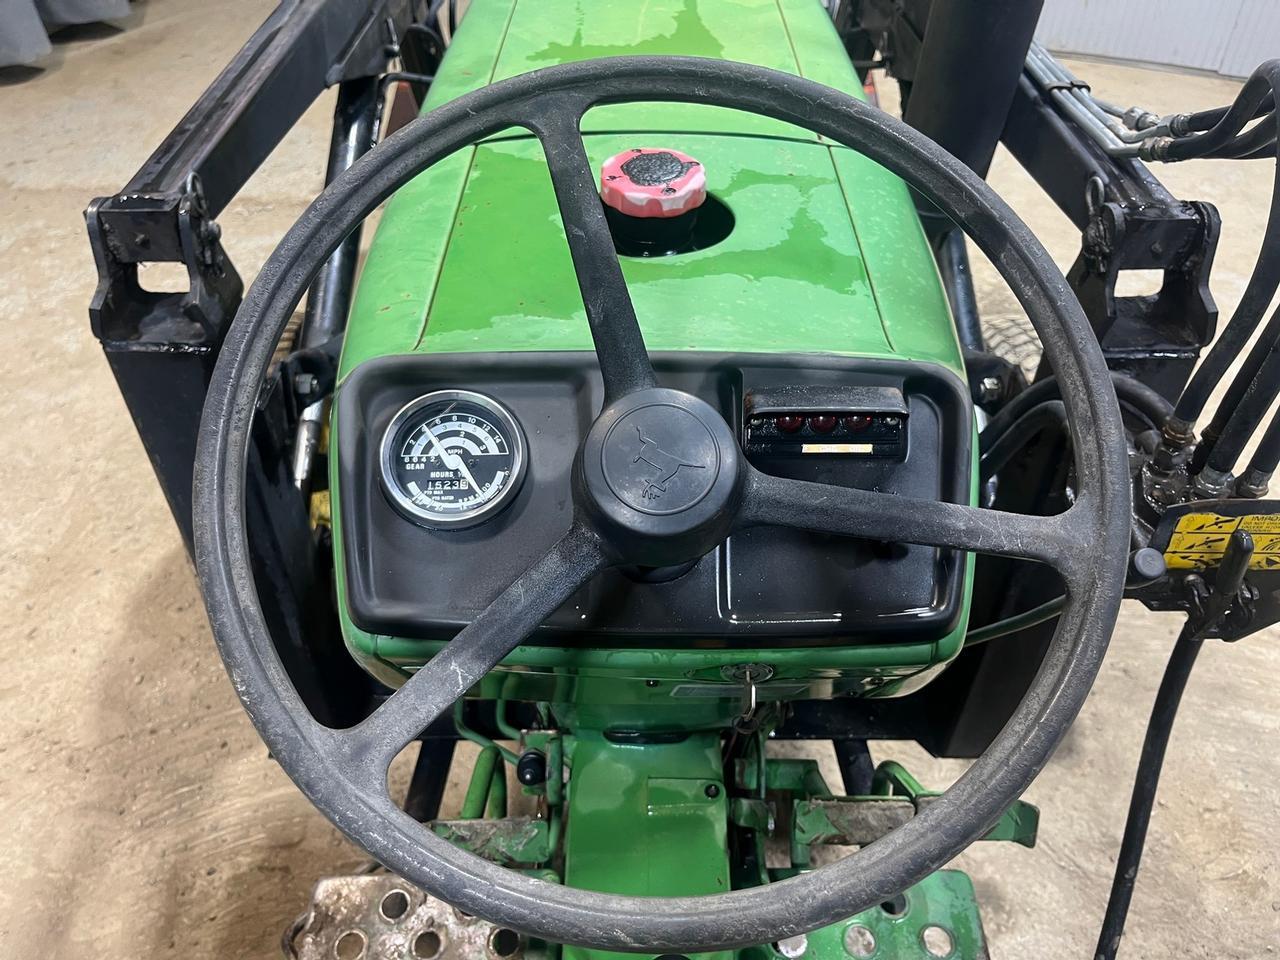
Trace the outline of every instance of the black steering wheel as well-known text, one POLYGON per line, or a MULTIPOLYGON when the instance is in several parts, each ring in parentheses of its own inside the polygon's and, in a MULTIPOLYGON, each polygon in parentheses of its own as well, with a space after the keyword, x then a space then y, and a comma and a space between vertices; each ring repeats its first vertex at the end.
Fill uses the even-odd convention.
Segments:
POLYGON ((821 84, 754 66, 693 58, 627 57, 553 67, 487 86, 416 119, 357 162, 315 200, 264 265, 227 335, 207 396, 197 454, 194 521, 197 565, 212 627, 236 691, 276 759, 317 807, 344 833, 393 871, 458 908, 550 941, 603 949, 695 952, 772 942, 838 921, 899 893, 940 867, 981 836, 1033 780, 1078 712, 1100 665, 1119 608, 1128 544, 1129 502, 1125 449, 1117 402, 1100 350, 1074 295, 1036 238, 982 180, 931 141, 887 114, 821 84), (886 837, 827 867, 767 886, 687 899, 631 897, 574 889, 523 876, 467 853, 413 821, 390 799, 386 775, 390 761, 597 571, 614 564, 670 565, 705 555, 735 529, 771 524, 1031 559, 1052 566, 1065 581, 1068 599, 1042 667, 1013 717, 987 750, 940 799, 886 837), (366 720, 349 730, 324 727, 307 712, 274 652, 251 572, 243 501, 246 453, 256 401, 284 327, 319 268, 351 230, 404 183, 451 153, 512 126, 530 130, 543 144, 606 389, 605 406, 581 445, 574 469, 575 518, 568 533, 366 720), (1035 517, 766 476, 747 465, 724 418, 701 399, 657 385, 612 242, 580 132, 581 117, 593 105, 635 101, 710 103, 786 121, 858 151, 902 177, 964 229, 995 264, 1030 316, 1056 374, 1070 423, 1077 481, 1076 501, 1063 515, 1035 517), (677 437, 687 463, 668 481, 658 511, 625 467, 637 444, 633 425, 655 440, 677 437))

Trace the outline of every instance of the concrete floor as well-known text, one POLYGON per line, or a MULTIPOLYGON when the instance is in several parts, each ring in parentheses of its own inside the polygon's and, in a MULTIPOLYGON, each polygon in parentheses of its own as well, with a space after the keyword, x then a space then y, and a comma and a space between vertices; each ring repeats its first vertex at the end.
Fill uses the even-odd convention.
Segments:
MULTIPOLYGON (((234 698, 212 645, 189 563, 86 318, 95 275, 80 213, 89 199, 119 188, 268 12, 268 0, 222 0, 216 17, 198 0, 139 1, 125 31, 89 28, 63 38, 44 72, 0 73, 0 388, 0 490, 0 598, 6 647, 0 684, 0 953, 7 957, 273 957, 282 928, 305 904, 317 876, 353 869, 364 858, 316 814, 269 758, 234 698)), ((1233 646, 1210 644, 1191 682, 1170 758, 1125 944, 1124 957, 1258 958, 1280 946, 1280 697, 1280 633, 1273 630, 1233 646)), ((978 884, 996 957, 1086 957, 1097 932, 1147 711, 1178 620, 1126 605, 1109 660, 1081 720, 1028 796, 1044 813, 1036 850, 988 844, 960 858, 978 884)), ((321 183, 330 100, 314 108, 220 219, 233 258, 247 280, 321 183)), ((1235 305, 1256 255, 1269 193, 1269 164, 1201 163, 1160 170, 1175 194, 1218 203, 1225 225, 1213 287, 1225 314, 1235 305)), ((1238 86, 1223 79, 1076 63, 1103 97, 1164 112, 1225 104, 1238 86)), ((1001 155, 991 178, 1066 266, 1079 239, 1018 168, 1001 155)), ((898 747, 895 752, 932 785, 944 785, 963 767, 898 747)), ((984 302, 994 312, 1013 310, 1007 293, 979 268, 984 302)))

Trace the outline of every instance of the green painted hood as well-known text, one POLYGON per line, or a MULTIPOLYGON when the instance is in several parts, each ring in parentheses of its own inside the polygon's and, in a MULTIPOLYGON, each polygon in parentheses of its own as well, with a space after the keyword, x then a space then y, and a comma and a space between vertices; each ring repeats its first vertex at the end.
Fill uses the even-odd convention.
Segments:
MULTIPOLYGON (((625 273, 649 349, 836 353, 904 356, 961 369, 959 352, 938 275, 904 184, 874 163, 809 133, 772 120, 703 105, 623 104, 593 110, 582 124, 592 164, 631 146, 663 146, 684 150, 704 163, 710 192, 731 209, 736 225, 727 240, 697 253, 645 260, 624 258, 625 273)), ((590 338, 540 146, 523 131, 514 131, 446 159, 405 187, 387 204, 361 276, 349 324, 342 373, 377 355, 411 352, 590 349, 590 338)), ((522 0, 474 0, 431 90, 426 110, 490 82, 566 61, 639 53, 693 55, 749 62, 804 76, 860 96, 862 90, 825 12, 815 0, 656 0, 636 5, 522 0)))

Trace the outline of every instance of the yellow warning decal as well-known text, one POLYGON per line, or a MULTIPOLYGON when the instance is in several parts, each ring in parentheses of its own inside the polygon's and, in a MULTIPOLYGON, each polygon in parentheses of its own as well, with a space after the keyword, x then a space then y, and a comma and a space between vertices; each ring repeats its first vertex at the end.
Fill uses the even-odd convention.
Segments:
POLYGON ((1237 530, 1243 530, 1251 534, 1255 547, 1250 563, 1251 569, 1280 570, 1280 514, 1261 514, 1232 517, 1211 513, 1190 513, 1180 517, 1164 554, 1167 566, 1174 569, 1202 569, 1218 565, 1225 552, 1232 533, 1237 530))

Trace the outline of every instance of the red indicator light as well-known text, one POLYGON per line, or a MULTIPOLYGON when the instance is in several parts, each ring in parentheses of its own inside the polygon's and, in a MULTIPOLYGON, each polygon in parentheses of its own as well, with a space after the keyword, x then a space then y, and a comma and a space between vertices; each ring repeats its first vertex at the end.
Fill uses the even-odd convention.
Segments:
POLYGON ((861 432, 867 429, 872 423, 872 417, 868 415, 851 415, 844 417, 844 425, 846 429, 852 432, 861 432))
POLYGON ((795 433, 801 430, 805 422, 803 417, 794 415, 782 415, 775 418, 775 425, 780 432, 787 433, 795 433))
POLYGON ((810 418, 810 425, 815 432, 821 434, 826 434, 832 432, 835 428, 838 422, 836 417, 832 415, 817 415, 810 418))

